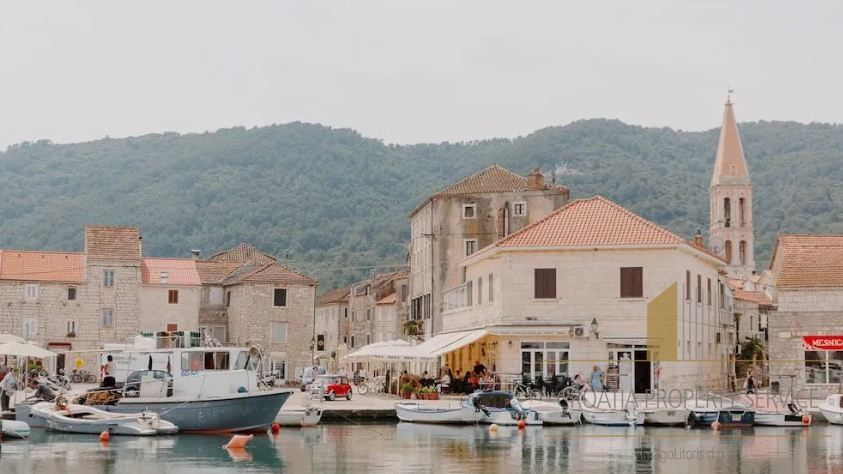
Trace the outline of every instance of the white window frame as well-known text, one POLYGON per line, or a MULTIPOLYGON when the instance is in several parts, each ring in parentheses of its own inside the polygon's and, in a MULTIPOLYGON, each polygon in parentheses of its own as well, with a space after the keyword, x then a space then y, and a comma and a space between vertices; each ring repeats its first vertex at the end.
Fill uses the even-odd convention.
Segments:
POLYGON ((288 339, 288 322, 282 321, 274 321, 270 323, 270 342, 278 344, 283 344, 287 343, 288 339), (283 328, 283 338, 278 336, 276 333, 276 328, 283 328))
POLYGON ((464 239, 464 256, 467 257, 478 251, 478 239, 464 239), (468 248, 469 243, 473 243, 473 251, 469 253, 468 248))
POLYGON ((103 287, 115 287, 115 269, 103 269, 103 287))
POLYGON ((114 328, 115 324, 114 323, 114 308, 102 308, 101 310, 100 319, 101 327, 106 328, 114 328), (106 323, 108 319, 109 324, 106 323), (108 315, 108 318, 105 316, 108 315))
POLYGON ((34 301, 38 299, 39 288, 38 284, 26 284, 25 287, 25 299, 28 301, 34 301))
POLYGON ((462 218, 467 220, 470 219, 476 219, 477 217, 477 208, 476 204, 463 204, 462 207, 462 215, 461 213, 462 218), (472 216, 467 218, 466 214, 466 210, 468 209, 471 208, 472 210, 472 216))
POLYGON ((518 217, 528 216, 527 215, 527 202, 525 201, 521 201, 519 202, 514 202, 513 205, 513 216, 518 217), (521 206, 521 212, 518 212, 518 206, 521 206))

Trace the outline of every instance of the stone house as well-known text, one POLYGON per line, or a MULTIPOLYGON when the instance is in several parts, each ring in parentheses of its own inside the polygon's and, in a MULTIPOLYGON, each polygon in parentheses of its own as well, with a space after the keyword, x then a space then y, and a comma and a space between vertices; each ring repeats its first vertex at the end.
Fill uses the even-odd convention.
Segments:
POLYGON ((315 330, 317 342, 316 353, 317 360, 330 372, 336 372, 338 368, 338 362, 341 345, 347 344, 348 299, 349 293, 349 287, 344 287, 327 292, 317 297, 315 315, 315 330), (346 330, 342 336, 341 328, 344 324, 346 330))
POLYGON ((399 329, 408 317, 408 278, 406 270, 388 273, 376 274, 365 280, 356 283, 350 286, 348 300, 349 318, 348 353, 352 353, 364 346, 377 342, 397 339, 401 333, 399 329), (390 300, 389 296, 399 293, 394 299, 390 300))
POLYGON ((769 313, 768 320, 769 373, 771 381, 778 384, 782 393, 788 393, 792 382, 794 391, 802 391, 797 398, 814 398, 838 392, 843 384, 843 235, 778 235, 770 266, 773 288, 772 295, 776 310, 769 313))
POLYGON ((567 187, 553 183, 545 184, 543 174, 536 168, 526 178, 501 167, 494 165, 447 188, 432 195, 410 213, 409 278, 410 318, 421 323, 425 338, 442 331, 442 292, 460 281, 459 262, 471 254, 520 229, 543 218, 552 211, 566 204, 570 195, 567 187))
POLYGON ((140 331, 149 333, 185 331, 196 331, 199 326, 200 300, 202 285, 194 259, 164 258, 143 258, 141 266, 142 284, 140 290, 140 308, 142 316, 140 320, 140 331))
POLYGON ((720 271, 726 263, 703 248, 700 240, 693 244, 602 197, 575 200, 541 220, 466 258, 461 264, 465 279, 444 294, 443 332, 416 347, 442 357, 454 369, 468 370, 477 360, 510 378, 525 376, 549 378, 559 375, 587 374, 596 360, 606 360, 616 388, 639 392, 659 388, 668 390, 726 387, 732 370, 734 332, 731 291, 720 271))
POLYGON ((196 262, 203 288, 201 299, 199 323, 201 327, 219 328, 223 319, 226 323, 226 342, 237 345, 259 344, 269 358, 268 369, 277 371, 282 379, 291 380, 300 375, 304 368, 314 363, 316 343, 314 329, 316 280, 303 275, 277 263, 276 258, 260 251, 248 244, 242 243, 232 249, 215 254, 205 261, 196 262), (221 293, 223 299, 220 307, 218 298, 221 293))

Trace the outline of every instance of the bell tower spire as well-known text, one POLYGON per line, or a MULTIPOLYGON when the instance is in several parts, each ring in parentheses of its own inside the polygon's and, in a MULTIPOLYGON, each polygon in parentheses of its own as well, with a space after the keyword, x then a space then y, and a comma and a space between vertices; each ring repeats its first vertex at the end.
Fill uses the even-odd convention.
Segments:
POLYGON ((726 269, 730 276, 744 279, 750 277, 755 271, 754 252, 754 236, 752 216, 752 187, 734 113, 731 97, 733 91, 729 88, 727 97, 709 192, 710 202, 710 242, 712 248, 719 256, 727 261, 726 269))

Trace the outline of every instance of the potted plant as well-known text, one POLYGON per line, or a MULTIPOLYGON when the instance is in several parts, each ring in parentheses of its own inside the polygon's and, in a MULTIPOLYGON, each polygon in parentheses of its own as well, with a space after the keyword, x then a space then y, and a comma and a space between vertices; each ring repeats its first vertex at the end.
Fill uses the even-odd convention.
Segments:
POLYGON ((409 382, 404 384, 401 388, 401 394, 402 398, 406 399, 410 399, 412 395, 413 391, 413 387, 412 383, 409 382))

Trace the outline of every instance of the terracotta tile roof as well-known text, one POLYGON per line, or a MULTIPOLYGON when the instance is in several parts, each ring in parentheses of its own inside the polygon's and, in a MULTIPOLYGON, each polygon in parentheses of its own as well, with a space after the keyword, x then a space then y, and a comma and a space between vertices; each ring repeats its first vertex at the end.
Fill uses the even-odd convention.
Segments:
POLYGON ((196 261, 196 267, 202 284, 215 285, 221 284, 223 280, 227 278, 239 268, 242 264, 235 262, 196 261))
POLYGON ((127 261, 140 262, 141 256, 141 250, 140 233, 138 228, 128 227, 90 226, 85 228, 85 253, 88 260, 127 261))
POLYGON ((497 242, 492 246, 505 247, 560 247, 657 244, 678 244, 687 242, 679 236, 637 215, 602 196, 596 196, 586 199, 578 199, 553 212, 541 220, 497 242))
POLYGON ((277 262, 276 258, 259 250, 250 244, 244 243, 239 243, 236 247, 213 255, 207 259, 208 261, 223 262, 234 262, 241 263, 252 262, 258 264, 269 264, 277 262))
POLYGON ((735 298, 740 300, 749 301, 761 305, 773 305, 772 300, 767 296, 765 292, 761 291, 747 291, 740 289, 738 289, 733 292, 735 298))
POLYGON ((202 284, 196 265, 196 261, 192 259, 162 258, 142 258, 141 270, 142 283, 146 285, 195 285, 197 286, 202 284), (161 272, 166 272, 167 275, 166 282, 162 282, 161 272))
POLYGON ((322 306, 330 304, 334 304, 348 301, 349 291, 351 290, 347 287, 343 287, 345 288, 340 288, 329 291, 317 297, 316 302, 316 306, 322 306))
POLYGON ((397 300, 396 295, 397 294, 393 293, 376 302, 376 304, 394 304, 397 300))
POLYGON ((4 250, 0 252, 0 280, 71 283, 80 284, 84 283, 85 261, 85 255, 81 253, 29 251, 4 250))
POLYGON ((279 264, 274 263, 272 264, 258 266, 249 271, 239 272, 223 281, 223 285, 229 285, 247 282, 260 283, 294 284, 313 285, 317 284, 316 280, 303 275, 279 264))
POLYGON ((797 287, 843 287, 843 235, 779 235, 772 262, 779 261, 778 268, 774 269, 776 276, 776 287, 780 288, 797 287))

